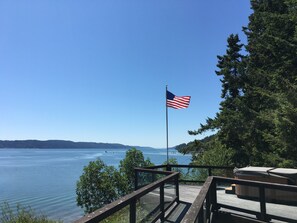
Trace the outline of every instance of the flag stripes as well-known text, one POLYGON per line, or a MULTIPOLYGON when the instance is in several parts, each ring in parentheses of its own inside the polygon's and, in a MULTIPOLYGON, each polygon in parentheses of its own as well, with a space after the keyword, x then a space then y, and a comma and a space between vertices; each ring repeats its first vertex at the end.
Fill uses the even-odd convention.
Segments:
POLYGON ((188 107, 189 105, 191 96, 176 96, 170 92, 168 90, 167 93, 167 98, 166 103, 167 107, 170 107, 176 109, 183 109, 188 107))

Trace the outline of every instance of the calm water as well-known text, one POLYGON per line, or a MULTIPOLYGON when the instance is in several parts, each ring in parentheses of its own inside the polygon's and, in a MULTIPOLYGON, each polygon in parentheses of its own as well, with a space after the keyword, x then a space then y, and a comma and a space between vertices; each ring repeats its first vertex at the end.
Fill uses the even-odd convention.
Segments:
MULTIPOLYGON (((34 209, 48 216, 53 219, 59 219, 65 222, 70 222, 78 218, 83 215, 83 210, 76 206, 76 193, 75 195, 76 182, 82 173, 83 167, 96 158, 100 158, 108 165, 118 166, 120 161, 125 157, 126 149, 29 149, 0 149, 0 204, 7 200, 12 207, 19 203, 30 206, 34 209)), ((162 149, 141 149, 145 157, 149 157, 154 164, 162 164, 166 159, 166 150, 162 149)), ((176 158, 180 164, 187 164, 191 161, 191 156, 184 156, 174 151, 169 151, 170 158, 176 158)))

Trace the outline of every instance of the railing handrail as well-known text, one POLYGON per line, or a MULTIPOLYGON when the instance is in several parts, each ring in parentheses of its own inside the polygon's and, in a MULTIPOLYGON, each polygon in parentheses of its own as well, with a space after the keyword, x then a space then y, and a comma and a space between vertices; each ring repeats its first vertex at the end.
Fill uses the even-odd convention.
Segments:
MULTIPOLYGON (((188 170, 191 169, 206 169, 208 172, 208 176, 213 176, 212 170, 232 170, 236 167, 232 166, 219 166, 201 165, 193 165, 169 164, 167 165, 163 165, 153 166, 143 167, 146 169, 150 169, 150 170, 163 168, 164 169, 166 168, 167 171, 173 171, 173 168, 187 168, 188 170)), ((179 182, 188 183, 203 183, 206 181, 204 180, 185 179, 183 177, 179 178, 179 182)))
POLYGON ((199 212, 203 211, 204 200, 205 200, 210 190, 211 186, 213 183, 213 177, 209 176, 203 185, 198 195, 195 199, 187 213, 184 218, 182 222, 185 223, 191 223, 196 222, 197 219, 199 215, 199 212))
POLYGON ((135 171, 146 172, 158 174, 170 175, 171 174, 176 172, 170 171, 156 170, 152 169, 142 168, 134 168, 135 171))
MULTIPOLYGON (((202 168, 209 169, 207 168, 216 169, 232 169, 236 168, 233 166, 215 166, 199 165, 189 165, 173 164, 172 164, 167 165, 173 167, 188 168, 202 168)), ((166 165, 165 166, 166 168, 166 165)))
POLYGON ((217 166, 201 165, 192 165, 176 164, 166 164, 164 165, 149 166, 144 168, 149 169, 153 169, 162 168, 166 168, 167 166, 172 167, 189 168, 202 168, 209 169, 207 168, 216 169, 233 169, 236 167, 234 166, 217 166))
POLYGON ((133 201, 134 201, 146 194, 161 186, 161 185, 171 181, 177 178, 179 174, 178 172, 171 172, 171 174, 166 176, 165 177, 145 186, 109 204, 108 204, 101 208, 89 214, 87 214, 83 217, 74 222, 77 223, 97 223, 97 222, 102 220, 109 216, 128 205, 133 201))
POLYGON ((146 166, 145 169, 153 169, 162 168, 166 168, 167 165, 156 165, 154 166, 146 166))
POLYGON ((227 178, 216 176, 215 175, 214 180, 217 182, 221 182, 235 184, 239 184, 249 186, 259 187, 263 187, 263 186, 268 189, 286 190, 289 191, 297 192, 297 186, 284 184, 272 183, 271 183, 260 181, 247 180, 243 179, 227 178))

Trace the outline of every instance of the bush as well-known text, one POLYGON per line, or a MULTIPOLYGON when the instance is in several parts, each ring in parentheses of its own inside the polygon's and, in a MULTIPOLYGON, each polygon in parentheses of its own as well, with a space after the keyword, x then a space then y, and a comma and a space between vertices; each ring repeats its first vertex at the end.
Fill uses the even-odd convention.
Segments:
POLYGON ((77 195, 77 204, 84 209, 85 213, 89 213, 94 211, 102 207, 107 204, 112 202, 123 196, 127 193, 127 181, 115 168, 110 166, 106 166, 102 160, 98 159, 98 160, 90 162, 89 165, 84 167, 84 171, 77 183, 76 193, 77 195))
POLYGON ((94 211, 116 200, 130 192, 134 189, 134 183, 135 179, 134 172, 134 167, 140 167, 149 166, 153 165, 149 159, 145 160, 141 151, 133 148, 126 152, 126 157, 120 162, 120 166, 119 171, 113 167, 105 165, 103 161, 99 159, 95 161, 91 161, 88 165, 84 167, 84 171, 77 183, 76 191, 77 197, 77 205, 84 209, 85 213, 89 213, 94 211))
POLYGON ((144 157, 142 151, 132 148, 126 152, 126 155, 124 159, 120 161, 120 170, 121 174, 123 174, 128 181, 128 185, 129 191, 132 191, 134 189, 135 175, 134 171, 134 167, 139 167, 152 166, 153 164, 149 159, 145 160, 144 161, 144 157))
POLYGON ((22 205, 18 204, 16 208, 16 209, 15 213, 10 206, 6 201, 1 207, 1 211, 0 222, 3 223, 59 223, 57 222, 62 223, 62 221, 58 221, 50 220, 44 215, 40 214, 37 214, 34 210, 29 207, 23 207, 22 205))

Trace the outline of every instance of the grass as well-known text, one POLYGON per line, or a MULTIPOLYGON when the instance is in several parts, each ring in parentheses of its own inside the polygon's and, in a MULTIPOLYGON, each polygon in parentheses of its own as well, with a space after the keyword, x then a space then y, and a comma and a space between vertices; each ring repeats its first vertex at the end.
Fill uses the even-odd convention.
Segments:
MULTIPOLYGON (((154 209, 157 207, 142 204, 142 203, 138 201, 136 205, 136 222, 151 222, 159 210, 158 208, 156 211, 154 211, 150 209, 154 209)), ((102 221, 100 222, 105 223, 126 223, 130 221, 130 206, 128 205, 105 219, 102 221)))
POLYGON ((6 202, 5 202, 1 205, 1 209, 0 222, 3 223, 62 223, 62 221, 56 221, 48 219, 46 215, 36 213, 33 209, 29 207, 25 207, 19 204, 16 207, 16 211, 14 211, 10 205, 6 202))

